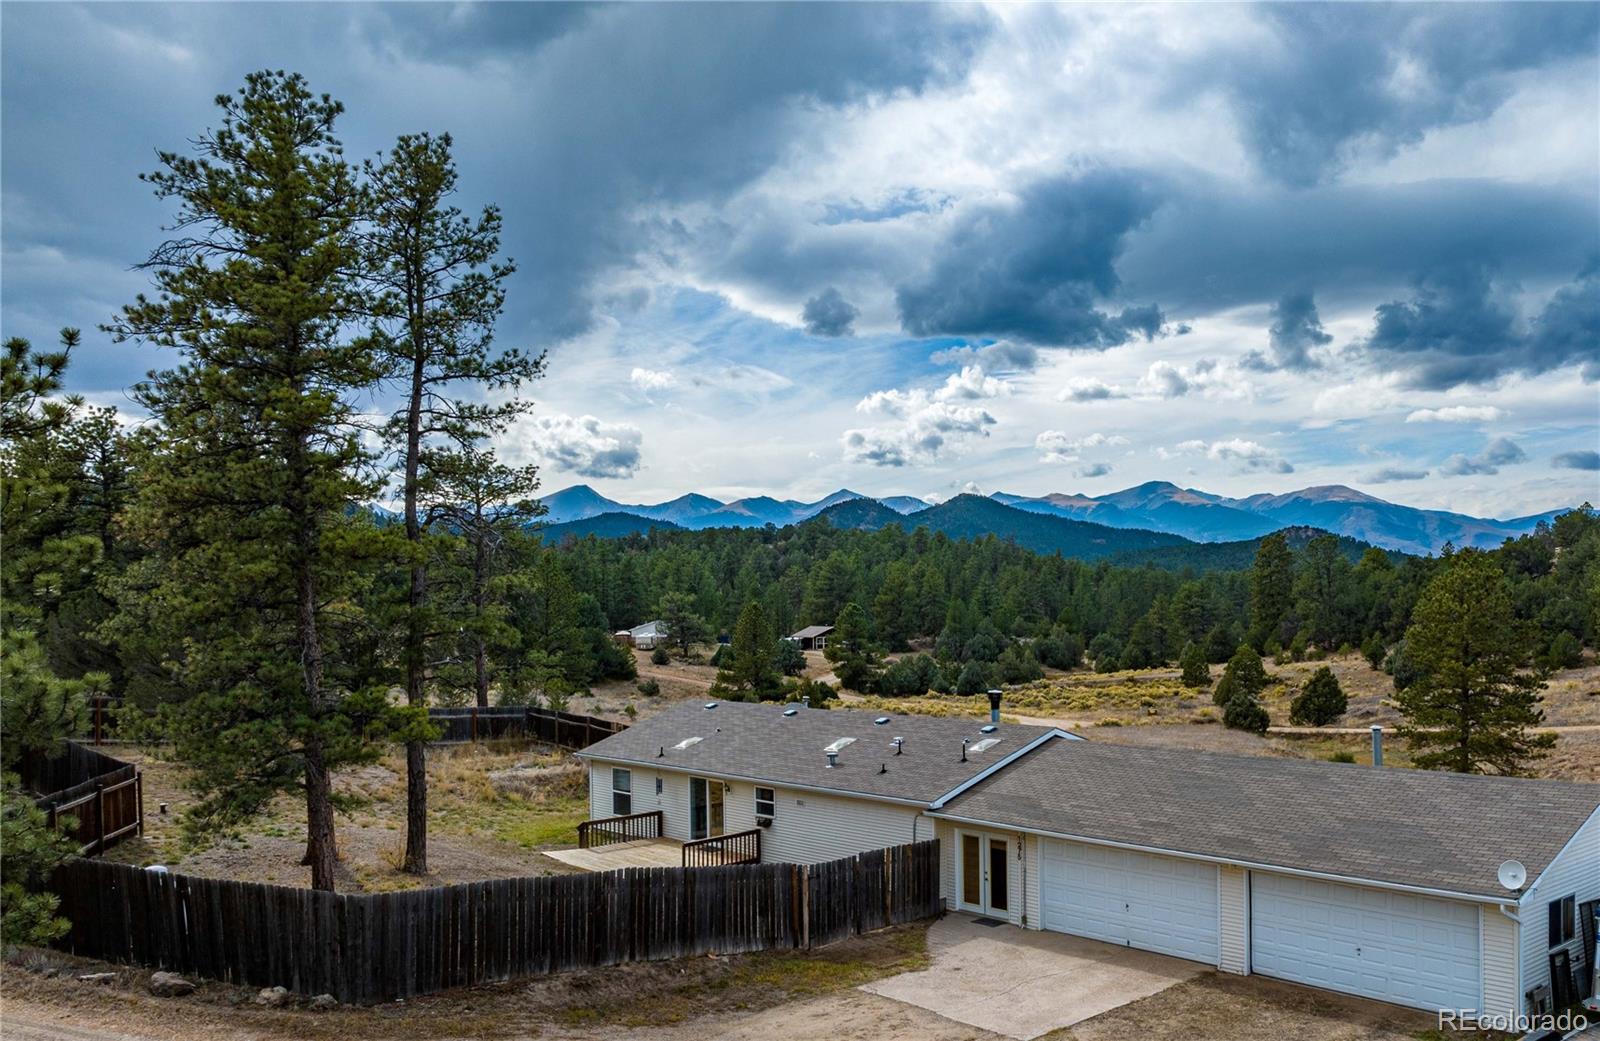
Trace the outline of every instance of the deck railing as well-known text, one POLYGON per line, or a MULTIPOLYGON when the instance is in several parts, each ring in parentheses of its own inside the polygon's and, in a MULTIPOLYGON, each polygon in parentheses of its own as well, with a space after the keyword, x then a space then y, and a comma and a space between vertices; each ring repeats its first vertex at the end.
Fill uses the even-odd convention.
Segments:
POLYGON ((585 821, 578 823, 578 840, 580 849, 594 848, 616 843, 662 838, 664 818, 663 811, 656 810, 633 814, 585 821))
POLYGON ((759 863, 761 859, 761 829, 757 828, 720 836, 686 842, 682 849, 682 866, 687 867, 724 866, 738 864, 759 863))

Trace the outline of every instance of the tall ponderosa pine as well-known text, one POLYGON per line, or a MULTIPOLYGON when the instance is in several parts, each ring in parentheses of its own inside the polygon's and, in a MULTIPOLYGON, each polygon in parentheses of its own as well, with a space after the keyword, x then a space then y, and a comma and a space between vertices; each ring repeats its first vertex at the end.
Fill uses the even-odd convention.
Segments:
MULTIPOLYGON (((448 203, 458 182, 448 135, 403 135, 386 157, 364 164, 370 201, 370 228, 365 240, 365 275, 378 289, 375 305, 380 319, 377 345, 389 355, 390 377, 401 386, 404 395, 385 432, 399 462, 408 569, 402 654, 408 703, 425 707, 429 644, 444 633, 428 605, 428 554, 419 500, 430 448, 439 445, 463 447, 501 429, 532 403, 518 399, 487 405, 483 391, 512 389, 542 374, 543 358, 492 349, 494 327, 504 305, 503 282, 515 271, 511 262, 497 262, 501 221, 497 207, 488 206, 473 220, 448 203)), ((426 874, 427 777, 424 741, 414 739, 407 747, 407 837, 403 868, 411 873, 426 874)))
POLYGON ((1519 774, 1555 742, 1555 735, 1531 731, 1543 721, 1538 694, 1544 679, 1530 667, 1532 644, 1528 626, 1516 617, 1507 579, 1494 557, 1482 552, 1464 549, 1448 557, 1445 570, 1426 585, 1416 606, 1403 643, 1418 677, 1394 697, 1405 721, 1397 731, 1413 747, 1412 762, 1419 767, 1467 773, 1519 774))
MULTIPOLYGON (((490 646, 510 644, 516 635, 507 625, 506 564, 509 546, 525 537, 522 527, 545 511, 543 505, 529 498, 539 485, 534 467, 511 467, 499 462, 491 451, 470 445, 457 451, 427 451, 419 491, 425 529, 440 528, 449 534, 443 552, 454 559, 453 573, 460 576, 446 592, 445 602, 433 610, 457 628, 463 645, 446 652, 446 660, 453 663, 462 651, 470 663, 470 686, 476 705, 487 708, 494 669, 489 652, 490 646)), ((447 682, 458 670, 448 667, 440 671, 447 682)))
POLYGON ((882 663, 877 649, 872 641, 867 614, 856 604, 850 601, 838 614, 834 631, 828 635, 824 651, 825 659, 834 664, 836 677, 844 688, 862 692, 872 692, 882 671, 882 663))
POLYGON ((716 687, 758 698, 778 690, 782 681, 776 664, 777 640, 771 625, 759 603, 753 600, 745 605, 736 624, 725 662, 716 677, 716 687))
POLYGON ((1294 558, 1284 535, 1280 532, 1267 535, 1261 541, 1250 575, 1249 613, 1251 629, 1250 641, 1260 650, 1281 639, 1280 626, 1291 608, 1294 577, 1294 558))
POLYGON ((376 757, 381 729, 394 721, 382 692, 349 690, 341 647, 332 636, 355 619, 361 578, 394 550, 350 509, 376 491, 365 478, 355 399, 376 385, 381 360, 368 340, 350 337, 352 319, 369 309, 356 276, 361 260, 355 236, 363 198, 332 131, 343 106, 311 91, 297 74, 252 73, 238 94, 219 96, 222 126, 195 139, 195 156, 160 152, 162 169, 146 176, 160 198, 176 201, 179 236, 156 248, 148 262, 159 291, 154 299, 141 295, 109 329, 119 337, 178 349, 184 361, 134 388, 151 417, 130 526, 153 553, 124 582, 130 624, 164 639, 173 683, 188 699, 168 710, 166 726, 201 798, 188 817, 196 830, 231 824, 260 810, 279 791, 302 789, 307 809, 307 859, 315 889, 334 888, 336 857, 332 769, 376 757))

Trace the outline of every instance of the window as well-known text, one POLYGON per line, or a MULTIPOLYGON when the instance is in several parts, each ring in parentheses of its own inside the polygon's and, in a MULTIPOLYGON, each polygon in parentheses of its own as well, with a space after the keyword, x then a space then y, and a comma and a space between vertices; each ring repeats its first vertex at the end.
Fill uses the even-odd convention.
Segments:
POLYGON ((613 767, 612 772, 612 815, 617 816, 626 816, 632 814, 631 791, 631 770, 613 767))
POLYGON ((1553 949, 1569 942, 1574 938, 1576 917, 1575 896, 1568 896, 1548 903, 1549 923, 1549 947, 1553 949))
POLYGON ((756 787, 754 791, 755 813, 758 817, 775 817, 775 794, 774 789, 767 787, 756 787))

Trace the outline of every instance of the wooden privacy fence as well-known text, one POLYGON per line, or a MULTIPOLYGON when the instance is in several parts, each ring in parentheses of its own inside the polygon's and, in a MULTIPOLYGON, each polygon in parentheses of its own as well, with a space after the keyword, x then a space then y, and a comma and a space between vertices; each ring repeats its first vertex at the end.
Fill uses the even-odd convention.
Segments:
POLYGON ((44 794, 35 803, 45 813, 52 830, 60 818, 70 817, 76 822, 72 831, 82 854, 98 854, 130 835, 143 833, 143 803, 142 776, 137 767, 74 741, 68 741, 61 755, 23 765, 29 787, 44 794))
POLYGON ((632 868, 609 872, 489 881, 407 892, 350 895, 149 871, 104 861, 74 860, 59 869, 52 882, 72 929, 56 944, 72 953, 255 986, 284 986, 303 995, 328 993, 347 1003, 375 1003, 451 988, 632 961, 820 946, 866 931, 934 915, 940 910, 937 839, 812 865, 772 863, 703 868, 632 868))
POLYGON ((506 738, 531 738, 572 749, 581 750, 627 728, 626 724, 601 718, 534 707, 477 708, 429 708, 430 721, 441 728, 440 742, 455 743, 506 738))

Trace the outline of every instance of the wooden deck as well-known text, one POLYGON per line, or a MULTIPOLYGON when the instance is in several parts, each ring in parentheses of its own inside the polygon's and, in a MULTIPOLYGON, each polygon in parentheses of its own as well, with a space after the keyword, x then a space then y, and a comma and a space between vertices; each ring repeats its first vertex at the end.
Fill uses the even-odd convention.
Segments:
POLYGON ((664 867, 677 868, 682 866, 682 842, 669 839, 642 839, 586 849, 545 850, 544 855, 575 868, 591 872, 601 872, 633 867, 664 867))

